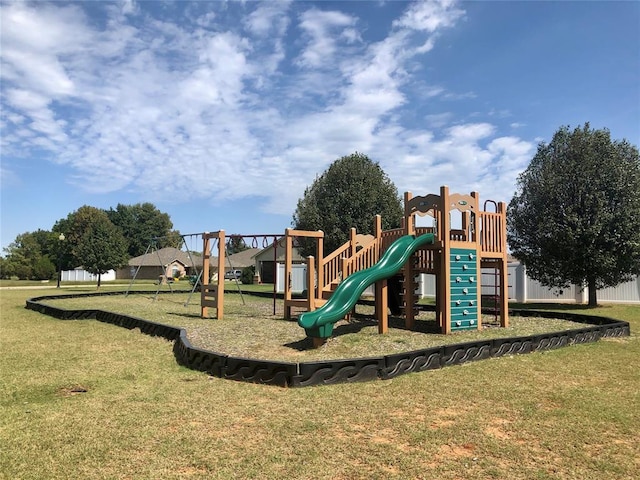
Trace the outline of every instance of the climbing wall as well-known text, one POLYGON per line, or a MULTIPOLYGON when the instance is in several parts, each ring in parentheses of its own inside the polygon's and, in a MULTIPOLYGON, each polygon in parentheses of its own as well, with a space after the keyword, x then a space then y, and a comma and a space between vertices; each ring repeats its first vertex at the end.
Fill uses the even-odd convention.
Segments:
POLYGON ((451 331, 471 329, 477 329, 479 317, 479 306, 477 305, 478 279, 479 272, 477 270, 477 253, 475 249, 455 248, 450 249, 450 270, 451 300, 451 331))

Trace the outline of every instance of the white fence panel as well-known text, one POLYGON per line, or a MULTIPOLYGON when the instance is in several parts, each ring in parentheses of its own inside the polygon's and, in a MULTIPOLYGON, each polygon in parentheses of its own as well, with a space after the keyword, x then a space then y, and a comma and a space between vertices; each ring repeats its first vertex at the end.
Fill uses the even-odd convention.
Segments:
MULTIPOLYGON (((541 301, 548 302, 566 302, 587 303, 588 299, 588 289, 577 285, 573 285, 558 294, 557 290, 551 289, 528 277, 525 267, 518 263, 509 264, 510 272, 512 268, 515 275, 516 294, 514 299, 521 303, 541 301)), ((615 287, 598 290, 597 295, 598 303, 616 302, 621 303, 640 303, 640 277, 615 287)))
MULTIPOLYGON (((61 271, 61 281, 73 282, 92 281, 97 282, 98 276, 90 273, 82 269, 74 269, 74 270, 61 271)), ((101 275, 101 281, 112 281, 116 280, 116 274, 115 270, 109 270, 108 272, 101 275)))
MULTIPOLYGON (((292 293, 301 293, 307 290, 306 265, 304 264, 292 264, 292 293)), ((284 263, 276 263, 276 289, 277 293, 284 293, 285 285, 285 267, 284 263)))
POLYGON ((436 298, 436 279, 435 275, 429 274, 420 274, 419 289, 421 299, 422 298, 436 298))
POLYGON ((598 290, 597 297, 598 302, 609 302, 613 303, 617 302, 626 303, 640 303, 640 277, 636 277, 636 279, 616 286, 598 290))
POLYGON ((555 289, 551 289, 534 280, 527 277, 527 302, 546 301, 551 301, 566 302, 575 301, 580 291, 579 287, 572 285, 567 288, 559 290, 555 289))

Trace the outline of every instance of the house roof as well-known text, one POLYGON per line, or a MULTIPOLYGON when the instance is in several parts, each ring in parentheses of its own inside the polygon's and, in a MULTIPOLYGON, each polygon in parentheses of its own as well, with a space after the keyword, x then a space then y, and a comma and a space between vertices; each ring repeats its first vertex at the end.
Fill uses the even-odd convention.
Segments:
POLYGON ((190 258, 188 253, 177 248, 171 247, 167 247, 130 259, 128 265, 130 266, 156 266, 163 267, 176 261, 187 267, 193 267, 198 265, 198 258, 201 256, 192 252, 190 258))
MULTIPOLYGON (((259 251, 254 257, 255 260, 264 261, 274 261, 273 244, 272 244, 259 251)), ((280 262, 284 261, 285 257, 285 241, 284 237, 280 237, 277 242, 276 261, 280 262)), ((292 260, 296 262, 301 261, 306 259, 300 255, 298 247, 294 245, 292 249, 292 260)))
POLYGON ((262 250, 258 248, 251 248, 228 256, 225 260, 225 269, 232 269, 243 268, 251 266, 255 264, 254 256, 262 250))

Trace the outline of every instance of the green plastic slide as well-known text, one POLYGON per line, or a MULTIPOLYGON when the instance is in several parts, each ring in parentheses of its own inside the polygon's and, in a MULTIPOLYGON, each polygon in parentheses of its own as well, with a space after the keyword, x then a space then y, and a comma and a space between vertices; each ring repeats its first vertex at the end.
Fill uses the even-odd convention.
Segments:
POLYGON ((386 251, 378 263, 367 269, 353 273, 340 283, 326 304, 319 309, 301 314, 298 320, 298 324, 305 329, 307 336, 319 338, 327 338, 331 336, 334 324, 350 312, 366 288, 377 281, 391 277, 398 272, 417 249, 426 244, 432 244, 434 240, 434 234, 425 234, 416 238, 410 235, 399 238, 386 251))

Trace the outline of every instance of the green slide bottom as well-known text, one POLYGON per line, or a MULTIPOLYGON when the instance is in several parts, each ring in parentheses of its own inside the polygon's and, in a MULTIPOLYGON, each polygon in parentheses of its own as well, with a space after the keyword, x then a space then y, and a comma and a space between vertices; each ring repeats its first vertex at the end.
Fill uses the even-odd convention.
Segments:
POLYGON ((307 336, 319 338, 327 338, 331 336, 334 324, 346 316, 352 309, 366 288, 376 282, 393 276, 400 270, 414 252, 423 245, 434 243, 434 234, 426 234, 418 237, 407 235, 396 240, 387 250, 378 263, 367 269, 353 273, 340 283, 326 304, 319 309, 301 314, 298 320, 298 324, 305 329, 307 336))

